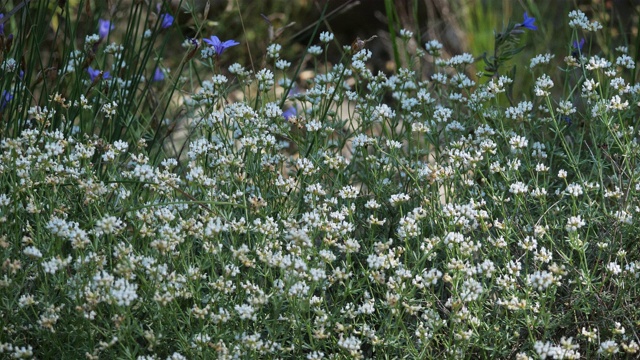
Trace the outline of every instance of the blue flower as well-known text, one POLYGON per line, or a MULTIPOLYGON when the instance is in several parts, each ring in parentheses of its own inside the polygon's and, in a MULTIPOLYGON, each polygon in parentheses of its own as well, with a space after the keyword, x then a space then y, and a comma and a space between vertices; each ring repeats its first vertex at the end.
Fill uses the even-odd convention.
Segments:
POLYGON ((99 19, 99 28, 98 32, 100 39, 104 39, 108 36, 109 32, 115 28, 115 26, 111 24, 112 23, 108 20, 99 19))
POLYGON ((8 91, 7 90, 3 90, 2 92, 2 96, 0 96, 0 112, 3 112, 9 102, 14 98, 12 94, 8 91))
POLYGON ((282 113, 283 116, 287 121, 293 118, 297 115, 297 110, 295 107, 291 107, 282 113))
POLYGON ((102 72, 102 79, 109 79, 111 74, 107 71, 101 72, 103 71, 96 69, 91 68, 93 67, 88 67, 87 71, 89 74, 91 81, 96 81, 96 79, 100 77, 100 76, 102 72))
POLYGON ((156 67, 152 80, 152 81, 156 82, 157 81, 163 81, 165 78, 165 76, 161 69, 158 67, 156 67))
POLYGON ((161 27, 163 29, 165 29, 169 27, 173 24, 174 20, 174 17, 171 15, 167 13, 165 13, 160 15, 161 27))
POLYGON ((585 43, 585 39, 583 38, 579 41, 581 42, 574 41, 572 45, 573 51, 572 49, 571 55, 576 58, 579 57, 582 52, 583 47, 585 43))
POLYGON ((208 39, 204 39, 204 42, 211 46, 214 50, 217 55, 220 55, 228 48, 239 44, 240 43, 233 40, 228 40, 224 42, 221 42, 219 38, 216 36, 210 36, 212 37, 208 39))
POLYGON ((0 13, 0 35, 3 35, 4 33, 4 23, 1 22, 4 17, 4 14, 2 13, 0 13))
POLYGON ((516 24, 516 28, 523 27, 530 30, 537 30, 538 28, 533 23, 535 22, 535 18, 531 17, 528 16, 527 12, 524 12, 524 19, 523 23, 519 24, 516 24))
POLYGON ((293 85, 289 91, 287 97, 293 97, 301 93, 300 90, 296 84, 293 84, 293 85))

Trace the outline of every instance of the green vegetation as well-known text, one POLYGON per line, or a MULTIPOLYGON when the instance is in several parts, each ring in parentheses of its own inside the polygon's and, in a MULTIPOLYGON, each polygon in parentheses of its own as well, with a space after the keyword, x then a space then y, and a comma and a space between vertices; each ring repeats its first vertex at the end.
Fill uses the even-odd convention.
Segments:
POLYGON ((0 10, 0 248, 0 358, 210 359, 259 358, 555 359, 634 358, 640 351, 640 242, 640 156, 638 118, 640 87, 636 81, 638 38, 633 22, 593 5, 592 10, 568 3, 548 11, 543 2, 505 2, 461 3, 447 20, 460 19, 456 28, 474 33, 468 53, 450 53, 454 46, 434 38, 428 24, 417 24, 425 11, 434 22, 433 10, 418 1, 379 3, 388 21, 383 29, 345 42, 332 21, 355 2, 220 2, 202 3, 92 2, 72 0, 19 2, 0 10), (297 21, 317 11, 320 21, 297 21))

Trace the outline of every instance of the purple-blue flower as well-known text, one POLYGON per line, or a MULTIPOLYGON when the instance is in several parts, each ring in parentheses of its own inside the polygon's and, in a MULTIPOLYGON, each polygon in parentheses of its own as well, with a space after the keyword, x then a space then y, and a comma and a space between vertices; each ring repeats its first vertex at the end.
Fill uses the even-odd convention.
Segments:
POLYGON ((516 24, 516 28, 523 27, 532 30, 537 30, 538 28, 533 23, 535 22, 535 18, 531 17, 528 16, 527 12, 524 12, 524 19, 523 23, 519 24, 516 24))
POLYGON ((293 84, 293 85, 289 91, 287 97, 293 97, 301 93, 300 90, 296 84, 293 84))
POLYGON ((216 54, 220 55, 228 48, 239 44, 240 43, 233 40, 228 40, 224 42, 221 42, 219 38, 216 36, 212 36, 208 39, 204 38, 204 42, 213 47, 216 54))
POLYGON ((156 67, 154 73, 152 80, 152 81, 156 82, 157 81, 163 81, 165 78, 165 76, 161 69, 158 67, 156 67))
POLYGON ((100 75, 102 73, 102 79, 106 79, 105 80, 110 78, 110 73, 107 71, 102 72, 102 71, 97 69, 93 69, 92 67, 88 67, 87 71, 89 74, 90 78, 92 82, 96 80, 100 75))
POLYGON ((293 118, 297 115, 297 110, 294 106, 291 107, 283 112, 283 116, 287 121, 293 118))
MULTIPOLYGON (((4 23, 0 23, 0 35, 3 35, 4 33, 4 23)), ((0 21, 4 18, 4 14, 2 13, 0 13, 0 21)))
POLYGON ((99 19, 99 28, 98 32, 100 39, 104 39, 108 36, 109 32, 115 28, 114 25, 113 26, 109 20, 107 20, 99 19))
POLYGON ((582 52, 583 47, 585 43, 585 39, 583 38, 581 38, 580 42, 574 41, 572 45, 573 51, 572 49, 571 55, 575 57, 579 57, 579 56, 582 52))
POLYGON ((2 96, 0 98, 0 112, 3 112, 9 102, 13 99, 13 95, 8 91, 7 90, 3 90, 2 92, 2 96))
POLYGON ((161 26, 162 29, 165 29, 169 27, 173 24, 174 20, 174 17, 171 15, 167 13, 164 13, 160 15, 161 26))

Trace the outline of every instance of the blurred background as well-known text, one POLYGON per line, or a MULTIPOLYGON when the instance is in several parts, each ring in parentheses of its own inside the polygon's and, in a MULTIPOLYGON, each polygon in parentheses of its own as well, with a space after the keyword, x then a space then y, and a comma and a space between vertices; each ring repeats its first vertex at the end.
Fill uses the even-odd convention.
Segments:
MULTIPOLYGON (((601 37, 591 39, 598 51, 612 51, 603 44, 612 40, 616 43, 625 43, 637 53, 636 43, 640 8, 640 1, 636 0, 410 0, 270 0, 264 1, 246 0, 210 0, 210 8, 202 35, 216 34, 223 38, 234 38, 244 45, 230 50, 229 60, 247 64, 252 60, 258 63, 267 45, 273 40, 283 45, 282 57, 292 61, 299 58, 308 43, 317 44, 317 39, 311 39, 315 22, 321 22, 319 31, 329 31, 335 33, 336 45, 350 45, 356 38, 367 39, 376 34, 378 38, 367 45, 374 55, 371 65, 374 69, 390 72, 396 68, 394 60, 399 60, 402 67, 407 65, 403 52, 394 56, 393 42, 402 28, 414 32, 414 38, 409 44, 408 52, 415 52, 417 48, 424 48, 425 41, 438 40, 444 45, 443 57, 447 58, 465 52, 478 56, 493 49, 494 31, 500 31, 510 20, 517 22, 522 20, 524 11, 536 19, 537 30, 521 43, 527 45, 520 57, 527 60, 538 54, 550 52, 561 59, 570 53, 572 31, 567 24, 567 15, 571 10, 580 9, 591 19, 601 22, 609 31, 601 37), (325 17, 321 16, 326 5, 325 17)), ((197 17, 204 10, 207 0, 170 0, 171 8, 180 13, 179 22, 186 36, 193 32, 194 23, 193 9, 197 17)), ((327 60, 335 63, 341 58, 339 48, 335 45, 327 60)))
MULTIPOLYGON (((612 49, 607 43, 629 46, 631 57, 638 58, 638 22, 640 11, 640 1, 635 0, 353 0, 88 0, 0 0, 0 13, 8 14, 13 9, 22 5, 33 9, 39 1, 48 1, 52 14, 50 40, 41 42, 43 54, 56 52, 56 29, 65 22, 62 9, 67 5, 72 9, 72 17, 86 26, 77 28, 76 35, 78 49, 86 35, 95 33, 97 19, 102 18, 125 24, 133 3, 144 3, 151 11, 158 9, 172 13, 176 17, 175 28, 165 33, 170 39, 170 50, 178 49, 186 37, 206 38, 216 34, 221 40, 234 39, 242 44, 228 50, 224 60, 229 65, 235 62, 255 68, 263 65, 266 47, 274 41, 282 45, 281 57, 296 64, 309 44, 318 44, 318 32, 329 31, 335 34, 335 46, 331 46, 327 58, 328 62, 337 63, 342 55, 341 46, 348 45, 358 38, 367 39, 376 34, 376 39, 367 44, 374 56, 370 65, 373 71, 393 72, 397 66, 408 66, 406 54, 413 54, 429 40, 438 40, 444 45, 443 58, 467 52, 477 57, 493 50, 494 33, 501 30, 511 20, 515 22, 522 21, 524 11, 536 19, 537 31, 527 33, 521 43, 527 46, 519 56, 522 64, 528 64, 528 59, 540 53, 551 53, 561 60, 571 52, 572 32, 567 23, 567 15, 571 10, 580 9, 590 18, 604 24, 607 31, 587 39, 593 54, 600 52, 606 57, 612 49), (414 34, 406 49, 397 49, 399 29, 411 30, 414 34), (314 28, 319 23, 319 28, 314 40, 314 28)), ((180 50, 162 54, 168 67, 179 62, 183 54, 180 50)), ((14 23, 18 14, 5 16, 6 27, 14 23)), ((478 62, 479 69, 469 69, 471 76, 483 66, 478 62)))
MULTIPOLYGON (((518 44, 524 49, 503 67, 500 75, 517 69, 513 89, 513 98, 529 93, 539 73, 529 74, 530 59, 539 54, 553 54, 556 72, 547 74, 554 78, 561 78, 564 58, 572 53, 572 43, 586 37, 584 53, 613 60, 616 47, 626 46, 632 59, 640 59, 640 39, 638 32, 640 1, 634 0, 253 0, 0 0, 0 12, 4 35, 0 33, 0 62, 12 55, 26 74, 23 80, 0 78, 0 86, 10 90, 11 82, 27 84, 28 93, 20 100, 17 93, 10 105, 25 115, 28 107, 35 104, 45 106, 51 94, 60 93, 66 98, 76 98, 82 91, 86 69, 90 65, 113 71, 104 52, 105 44, 87 50, 86 37, 98 33, 99 20, 109 20, 113 27, 106 42, 127 45, 126 58, 118 72, 140 83, 138 87, 141 95, 129 96, 130 107, 121 110, 124 117, 144 118, 146 122, 142 127, 158 129, 164 125, 166 134, 172 132, 175 124, 161 125, 167 119, 180 119, 183 115, 182 99, 196 91, 204 79, 210 78, 213 67, 201 59, 196 49, 183 46, 192 38, 204 46, 202 39, 216 35, 223 41, 231 39, 240 42, 215 61, 215 69, 228 75, 228 66, 236 62, 255 72, 267 65, 266 48, 276 42, 281 45, 280 58, 292 62, 288 75, 303 83, 302 75, 312 76, 318 64, 304 51, 309 45, 320 45, 319 34, 327 30, 335 35, 335 39, 318 61, 328 67, 339 62, 345 54, 344 49, 358 39, 373 39, 365 45, 374 54, 368 65, 375 75, 380 71, 391 75, 400 67, 409 67, 426 80, 435 72, 432 61, 420 61, 426 42, 436 40, 443 44, 442 57, 446 59, 466 52, 478 59, 485 53, 493 53, 495 34, 505 28, 509 22, 522 22, 524 12, 535 19, 536 31, 524 31, 518 44), (605 29, 594 33, 586 33, 568 27, 568 12, 578 9, 590 18, 600 22, 605 29), (77 49, 84 58, 82 76, 57 76, 71 58, 72 51, 77 49), (171 86, 142 81, 142 75, 149 79, 158 67, 168 74, 179 74, 179 80, 172 79, 171 86), (158 115, 159 95, 168 92, 172 102, 158 115), (158 17, 170 13, 176 20, 166 28, 158 27, 158 17), (407 41, 400 41, 400 29, 410 30, 414 35, 407 41), (148 43, 142 34, 147 29, 156 29, 148 43), (135 48, 147 51, 143 54, 131 54, 135 48)), ((486 82, 488 77, 478 78, 477 73, 484 70, 484 63, 479 60, 465 69, 467 76, 478 83, 486 82)), ((115 93, 110 89, 100 87, 100 95, 111 100, 115 93)), ((634 68, 631 78, 634 86, 638 75, 634 68)), ((122 130, 115 128, 113 134, 116 139, 122 130)), ((95 106, 94 115, 101 108, 95 106)), ((562 91, 560 85, 553 91, 562 91)))

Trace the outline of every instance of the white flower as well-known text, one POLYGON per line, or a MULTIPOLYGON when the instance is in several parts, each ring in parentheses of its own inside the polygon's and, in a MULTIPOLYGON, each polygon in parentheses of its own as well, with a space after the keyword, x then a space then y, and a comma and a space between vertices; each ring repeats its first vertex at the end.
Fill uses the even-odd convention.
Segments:
POLYGON ((267 48, 267 56, 270 58, 275 59, 279 57, 279 53, 282 48, 283 47, 279 44, 275 43, 274 44, 270 44, 267 48))
POLYGON ((323 352, 319 351, 312 351, 314 352, 310 353, 306 356, 307 360, 320 360, 324 359, 325 355, 323 352))
MULTIPOLYGON (((11 355, 12 358, 17 359, 22 359, 31 358, 33 355, 33 349, 29 344, 28 346, 24 346, 18 347, 19 346, 12 347, 13 352, 11 355)), ((0 349, 3 345, 5 344, 0 344, 0 349)))
POLYGON ((593 330, 587 330, 587 329, 583 327, 580 334, 585 337, 586 337, 588 341, 592 343, 596 341, 598 337, 598 329, 596 328, 591 329, 593 330))
POLYGON ((121 278, 115 281, 110 289, 110 294, 112 298, 118 305, 123 306, 128 306, 139 297, 136 292, 138 285, 134 283, 130 283, 127 279, 121 278))
POLYGON ((300 281, 295 283, 295 284, 291 286, 288 292, 290 296, 299 298, 303 297, 307 295, 310 289, 310 287, 304 281, 300 281))
POLYGON ((381 206, 375 199, 371 199, 365 203, 365 208, 370 209, 375 209, 373 210, 380 208, 381 206))
POLYGON ((425 48, 427 52, 428 53, 433 56, 440 56, 440 50, 442 50, 443 46, 441 43, 436 40, 432 40, 426 43, 425 44, 425 48))
POLYGON ((629 354, 635 354, 639 352, 640 350, 640 346, 635 340, 631 340, 628 344, 622 343, 622 346, 626 353, 627 352, 629 354))
POLYGON ((543 291, 547 289, 551 285, 555 282, 555 277, 551 272, 545 271, 535 271, 534 273, 527 276, 527 281, 530 286, 535 289, 539 291, 543 291))
POLYGON ((570 194, 571 196, 576 197, 583 194, 583 190, 581 185, 574 183, 572 183, 567 186, 566 192, 570 194))
POLYGON ((544 54, 540 54, 530 60, 530 68, 534 68, 536 66, 540 64, 548 64, 555 56, 555 55, 548 53, 544 54))
POLYGON ((414 34, 412 31, 405 29, 401 29, 400 32, 400 37, 404 40, 406 41, 412 38, 414 34))
POLYGON ((256 310, 254 307, 248 304, 243 304, 241 305, 235 305, 234 309, 238 314, 240 319, 244 320, 244 319, 256 321, 257 319, 256 313, 255 315, 256 310))
POLYGON ((343 199, 353 199, 357 198, 359 191, 359 189, 355 187, 350 185, 346 185, 338 192, 338 196, 343 199))
POLYGON ((6 194, 0 194, 0 206, 8 206, 11 202, 11 197, 6 194))
POLYGON ((611 62, 603 58, 598 57, 600 56, 594 55, 596 56, 591 57, 588 62, 585 66, 586 69, 591 71, 601 69, 606 69, 610 67, 611 66, 611 62))
POLYGON ((610 81, 610 86, 617 90, 619 94, 623 94, 628 93, 631 91, 631 87, 627 84, 626 83, 624 79, 619 77, 616 77, 610 81))
POLYGON ((534 251, 537 247, 537 241, 534 237, 528 236, 527 236, 522 240, 520 241, 518 245, 524 249, 530 251, 534 251))
POLYGON ((534 89, 535 95, 540 97, 549 96, 550 94, 550 90, 554 85, 553 81, 551 79, 547 74, 544 74, 536 80, 536 84, 534 89))
POLYGON ((37 248, 33 246, 29 246, 23 250, 23 253, 27 256, 33 258, 42 258, 42 252, 37 248))
POLYGON ((453 110, 442 106, 441 105, 437 105, 433 115, 433 118, 439 123, 447 122, 450 119, 453 114, 453 110))
POLYGON ((174 352, 173 354, 166 358, 168 359, 165 360, 187 360, 187 357, 184 356, 177 352, 174 352))
POLYGON ((320 41, 324 43, 328 43, 334 40, 334 34, 329 32, 325 32, 327 31, 320 33, 320 41))
POLYGON ((113 102, 104 104, 101 110, 105 113, 105 117, 109 118, 113 117, 116 113, 116 112, 118 105, 114 100, 113 102))
POLYGON ((616 59, 616 65, 629 69, 634 69, 635 67, 635 62, 632 57, 629 56, 625 54, 623 54, 616 59))
POLYGON ((528 141, 525 137, 517 135, 515 135, 510 138, 509 143, 511 148, 511 152, 514 153, 518 153, 522 148, 526 148, 528 145, 528 141))
POLYGON ((609 105, 608 103, 607 108, 608 110, 612 110, 619 111, 624 110, 629 107, 629 102, 630 101, 626 100, 623 102, 619 95, 614 95, 610 100, 609 105))
POLYGON ((514 194, 515 195, 520 194, 524 194, 528 192, 528 187, 527 185, 523 183, 518 181, 510 185, 510 187, 509 192, 514 194))
POLYGON ((280 59, 276 61, 276 68, 281 70, 285 70, 289 68, 291 66, 291 62, 281 59, 280 59))
POLYGON ((600 354, 608 355, 609 356, 615 354, 619 352, 618 344, 613 340, 608 340, 601 343, 598 352, 600 354))
POLYGON ((409 195, 402 193, 398 193, 400 194, 395 194, 391 195, 389 201, 391 204, 394 207, 403 202, 409 201, 410 199, 409 195))
POLYGON ((354 336, 350 336, 346 338, 346 339, 341 336, 338 342, 338 345, 343 348, 350 352, 351 355, 355 355, 359 353, 360 351, 361 344, 361 340, 360 340, 354 336))
POLYGON ((23 294, 19 299, 19 300, 18 304, 20 308, 25 308, 23 307, 34 305, 38 303, 35 299, 33 295, 29 294, 23 294))
POLYGON ((568 219, 567 224, 565 227, 566 230, 571 233, 571 232, 575 232, 586 224, 579 214, 578 216, 573 216, 568 219))
POLYGON ((114 216, 106 216, 99 220, 98 220, 95 226, 94 231, 97 235, 107 234, 107 235, 111 234, 115 234, 124 228, 124 224, 121 220, 114 216))
POLYGON ((309 54, 314 55, 318 55, 322 54, 323 50, 320 46, 314 45, 312 46, 310 46, 307 51, 308 51, 309 54))
POLYGON ((536 198, 542 198, 546 196, 547 194, 547 190, 544 188, 540 188, 536 187, 531 193, 532 196, 536 198))
POLYGON ((615 262, 609 262, 606 267, 607 271, 608 271, 614 275, 617 275, 621 273, 622 271, 622 269, 620 265, 615 262))
POLYGON ((447 66, 456 67, 454 66, 463 65, 467 65, 472 64, 476 61, 475 60, 474 56, 468 53, 462 53, 464 54, 454 56, 448 61, 447 62, 447 66))
POLYGON ((614 216, 619 222, 627 224, 632 224, 632 215, 628 212, 624 210, 617 210, 614 214, 614 216))
POLYGON ((275 83, 274 82, 274 74, 268 69, 261 69, 256 75, 256 79, 258 80, 259 84, 259 90, 263 91, 267 91, 271 89, 275 83))
POLYGON ((533 109, 533 103, 529 101, 524 101, 519 103, 516 107, 508 107, 506 111, 505 110, 505 115, 507 119, 518 120, 523 120, 533 109))
POLYGON ((559 113, 566 116, 570 115, 576 112, 576 110, 571 101, 564 101, 560 101, 559 106, 556 110, 559 113))
POLYGON ((590 32, 594 32, 602 29, 602 25, 596 21, 590 22, 586 15, 580 10, 573 10, 568 15, 570 20, 568 25, 573 28, 580 28, 585 31, 590 32))
POLYGON ((558 171, 558 177, 563 179, 567 177, 567 171, 566 171, 563 169, 562 169, 558 171))
POLYGON ((382 104, 375 107, 373 114, 373 120, 382 122, 390 120, 394 118, 396 114, 395 113, 389 106, 385 104, 382 104))

